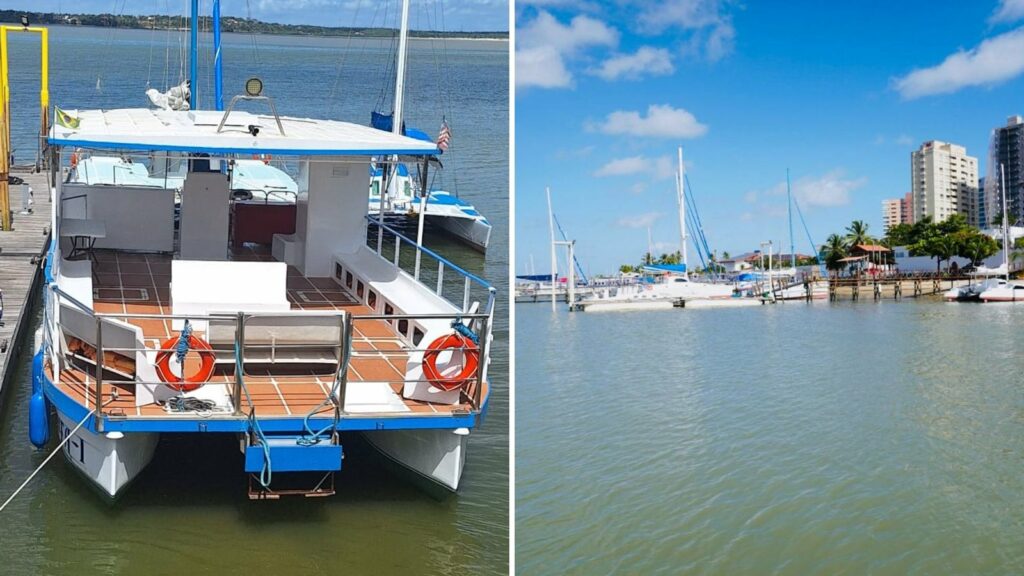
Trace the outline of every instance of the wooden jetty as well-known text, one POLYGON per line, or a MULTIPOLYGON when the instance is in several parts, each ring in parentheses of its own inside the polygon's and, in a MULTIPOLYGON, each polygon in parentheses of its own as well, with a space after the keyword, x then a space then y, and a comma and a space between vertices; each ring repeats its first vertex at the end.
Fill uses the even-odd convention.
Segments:
POLYGON ((828 278, 829 296, 830 301, 845 300, 873 300, 910 298, 942 294, 952 288, 966 285, 978 280, 967 276, 957 276, 945 274, 921 274, 886 277, 828 278))
POLYGON ((50 237, 51 214, 51 193, 47 172, 37 173, 15 167, 10 172, 11 178, 19 178, 32 188, 32 213, 23 213, 22 197, 19 185, 11 185, 11 231, 0 231, 0 289, 3 295, 2 325, 0 329, 0 393, 4 390, 16 371, 19 356, 34 354, 32 339, 26 335, 31 324, 33 307, 42 281, 41 262, 50 237))

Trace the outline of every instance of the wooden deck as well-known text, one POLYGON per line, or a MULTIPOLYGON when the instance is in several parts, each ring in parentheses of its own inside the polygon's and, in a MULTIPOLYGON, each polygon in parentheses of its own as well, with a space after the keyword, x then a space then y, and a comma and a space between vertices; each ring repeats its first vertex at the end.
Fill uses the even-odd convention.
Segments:
POLYGON ((33 343, 26 335, 31 319, 28 314, 36 297, 41 280, 41 269, 32 260, 45 250, 48 242, 51 217, 50 192, 46 174, 31 173, 14 169, 10 174, 26 181, 33 190, 33 211, 29 214, 21 214, 22 199, 18 187, 12 187, 11 193, 12 223, 13 231, 0 231, 0 288, 3 292, 3 326, 0 326, 0 343, 7 343, 6 351, 0 354, 0 393, 6 386, 12 377, 18 354, 34 354, 33 343))
MULTIPOLYGON (((463 403, 454 406, 433 404, 406 399, 401 395, 409 353, 408 347, 389 322, 377 319, 360 319, 358 315, 370 315, 373 311, 359 302, 332 278, 307 278, 290 266, 287 275, 287 295, 293 310, 344 310, 353 314, 353 354, 348 371, 347 411, 360 411, 353 396, 378 400, 364 403, 362 411, 375 412, 449 414, 454 411, 470 409, 471 386, 463 397, 463 403)), ((170 287, 172 258, 168 255, 143 254, 96 250, 93 263, 94 289, 94 308, 97 313, 126 315, 124 320, 141 328, 147 348, 160 349, 163 342, 178 334, 172 327, 170 319, 133 318, 129 315, 171 314, 170 287)), ((333 383, 333 365, 319 367, 267 368, 246 369, 244 379, 259 417, 283 417, 307 414, 326 398, 333 383)), ((166 414, 164 407, 154 404, 136 407, 133 385, 105 385, 104 402, 108 413, 130 416, 157 416, 166 414)), ((62 371, 58 387, 85 406, 94 396, 95 376, 87 365, 79 364, 76 368, 62 371)), ((218 385, 227 387, 235 381, 234 366, 229 364, 217 369, 207 386, 218 385)), ((271 260, 269 255, 250 252, 237 255, 237 259, 271 260)), ((105 384, 120 377, 105 374, 105 384)), ((328 415, 332 408, 324 407, 320 410, 328 415)), ((243 397, 243 410, 249 409, 243 397)))

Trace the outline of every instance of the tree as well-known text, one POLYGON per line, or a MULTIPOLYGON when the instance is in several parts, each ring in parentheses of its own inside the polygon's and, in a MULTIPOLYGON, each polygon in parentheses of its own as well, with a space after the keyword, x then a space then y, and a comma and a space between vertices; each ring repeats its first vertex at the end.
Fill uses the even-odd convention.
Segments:
POLYGON ((862 220, 854 220, 846 229, 847 234, 845 239, 847 246, 852 247, 863 244, 871 244, 874 240, 868 233, 869 226, 862 220))
POLYGON ((941 272, 941 265, 942 261, 949 260, 959 252, 959 247, 954 237, 950 235, 934 234, 925 239, 919 243, 918 250, 924 254, 937 259, 937 272, 941 272))
POLYGON ((966 230, 957 234, 954 238, 959 248, 958 255, 970 260, 973 266, 978 266, 987 258, 995 254, 999 251, 999 245, 995 240, 988 236, 980 233, 974 230, 966 230))
POLYGON ((917 240, 914 235, 914 227, 909 224, 901 223, 890 227, 887 232, 886 236, 882 242, 889 247, 904 246, 908 246, 914 244, 917 240))
POLYGON ((847 240, 837 234, 832 234, 827 238, 825 243, 821 248, 821 253, 825 259, 826 267, 829 271, 837 272, 842 269, 843 263, 839 261, 847 256, 847 240))
POLYGON ((730 258, 730 254, 728 251, 724 251, 722 255, 724 261, 725 260, 729 260, 730 258))
POLYGON ((957 213, 952 215, 937 224, 938 230, 943 234, 955 234, 960 232, 967 231, 971 229, 966 217, 962 214, 957 213))
POLYGON ((632 273, 636 270, 635 269, 632 265, 625 264, 620 266, 619 271, 622 274, 627 274, 632 273))

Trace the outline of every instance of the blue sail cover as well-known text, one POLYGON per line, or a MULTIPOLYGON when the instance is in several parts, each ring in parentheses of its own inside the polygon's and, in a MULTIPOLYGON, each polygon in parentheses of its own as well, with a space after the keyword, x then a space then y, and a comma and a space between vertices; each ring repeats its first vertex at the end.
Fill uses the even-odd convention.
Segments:
POLYGON ((516 279, 528 281, 543 282, 550 282, 552 277, 550 273, 545 275, 520 275, 516 276, 516 279))
POLYGON ((648 272, 665 273, 686 273, 686 266, 682 264, 651 264, 649 265, 644 265, 643 269, 648 272))
MULTIPOLYGON (((375 112, 371 112, 371 127, 387 132, 392 132, 393 128, 393 114, 383 114, 373 111, 375 112)), ((405 124, 403 120, 402 129, 402 134, 405 135, 406 131, 405 124)))

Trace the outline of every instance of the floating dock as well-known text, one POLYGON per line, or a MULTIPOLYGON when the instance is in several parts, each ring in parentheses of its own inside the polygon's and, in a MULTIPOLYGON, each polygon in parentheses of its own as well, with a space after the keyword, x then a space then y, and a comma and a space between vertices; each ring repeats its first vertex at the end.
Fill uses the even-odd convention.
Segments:
POLYGON ((31 319, 31 309, 41 281, 40 259, 48 244, 51 223, 50 188, 46 173, 36 173, 13 168, 10 175, 24 181, 32 190, 31 213, 24 213, 20 185, 10 185, 12 231, 0 231, 0 289, 3 295, 3 310, 0 336, 0 393, 6 388, 16 369, 16 358, 22 350, 33 352, 30 348, 24 348, 24 343, 31 319))

